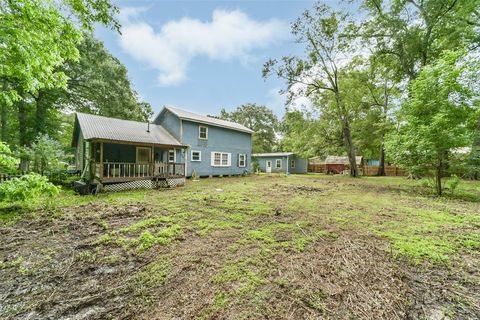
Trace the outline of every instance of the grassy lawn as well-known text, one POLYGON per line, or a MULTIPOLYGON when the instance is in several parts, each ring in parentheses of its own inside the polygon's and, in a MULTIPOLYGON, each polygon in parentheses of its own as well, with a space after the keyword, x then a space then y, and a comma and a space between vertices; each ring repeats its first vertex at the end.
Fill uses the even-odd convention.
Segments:
POLYGON ((446 197, 436 198, 420 182, 398 178, 374 177, 355 179, 337 176, 311 175, 262 175, 242 178, 216 178, 188 182, 187 186, 170 190, 142 190, 81 197, 65 192, 47 209, 18 216, 12 211, 0 213, 0 318, 60 318, 85 319, 108 318, 175 319, 241 319, 272 318, 276 319, 353 318, 373 319, 384 318, 480 318, 480 182, 463 182, 453 194, 447 191, 446 197))

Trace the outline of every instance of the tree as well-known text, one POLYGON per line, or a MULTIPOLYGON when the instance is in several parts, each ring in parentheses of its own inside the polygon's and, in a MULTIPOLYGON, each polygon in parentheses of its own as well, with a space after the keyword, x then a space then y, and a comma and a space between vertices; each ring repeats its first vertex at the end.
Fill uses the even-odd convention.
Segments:
POLYGON ((4 50, 0 50, 0 79, 2 80, 0 92, 0 103, 10 105, 16 101, 24 99, 26 94, 35 93, 41 88, 65 87, 67 80, 63 72, 57 70, 56 67, 61 66, 65 61, 78 59, 78 51, 76 47, 80 42, 82 38, 81 32, 75 27, 75 21, 68 20, 65 16, 74 17, 84 28, 89 30, 93 29, 93 23, 98 22, 118 28, 118 23, 113 19, 113 15, 118 12, 117 7, 111 5, 109 0, 67 0, 61 1, 23 0, 0 0, 0 36, 4 50))
POLYGON ((322 109, 331 109, 341 127, 344 144, 350 165, 350 175, 355 178, 359 173, 356 163, 356 153, 351 132, 351 111, 345 101, 348 93, 342 87, 344 79, 347 73, 341 66, 351 52, 351 40, 347 35, 351 28, 351 23, 347 14, 336 12, 321 4, 316 4, 312 10, 306 10, 292 25, 292 32, 298 42, 305 45, 308 55, 303 58, 292 56, 283 56, 281 65, 275 60, 269 60, 264 66, 263 73, 264 77, 274 73, 278 77, 286 80, 289 92, 291 96, 298 94, 310 96, 321 95, 329 102, 318 106, 322 109))
POLYGON ((249 103, 241 106, 231 112, 228 112, 224 109, 221 110, 219 118, 239 123, 254 131, 252 140, 253 148, 253 153, 273 152, 278 144, 277 138, 279 122, 275 114, 265 106, 258 105, 254 103, 249 103))
POLYGON ((475 113, 475 108, 478 108, 478 98, 479 92, 472 91, 472 84, 478 83, 478 73, 480 65, 475 61, 463 61, 464 51, 460 52, 447 51, 434 64, 426 66, 421 70, 416 80, 412 81, 409 87, 409 96, 403 104, 399 113, 401 125, 397 133, 391 135, 387 144, 387 149, 396 162, 404 166, 413 173, 433 172, 435 178, 436 194, 442 195, 442 179, 445 175, 450 153, 456 148, 470 146, 472 142, 472 131, 468 125, 475 113))
POLYGON ((7 107, 14 107, 13 111, 17 114, 19 146, 28 145, 35 135, 30 131, 29 112, 32 104, 41 90, 57 88, 66 88, 68 78, 65 73, 60 67, 67 61, 78 60, 79 56, 77 45, 82 41, 82 33, 78 25, 84 30, 92 30, 94 22, 99 22, 117 29, 119 25, 112 17, 118 11, 117 7, 110 4, 110 0, 73 0, 53 1, 31 0, 0 0, 0 37, 3 50, 0 51, 0 99, 2 122, 2 138, 6 138, 7 112, 7 107))
POLYGON ((36 141, 32 145, 28 150, 32 164, 31 170, 42 175, 46 173, 50 173, 56 170, 60 169, 62 160, 65 156, 59 142, 51 138, 47 135, 40 135, 36 141))
POLYGON ((343 148, 343 141, 341 129, 336 119, 331 117, 324 113, 320 118, 313 116, 311 112, 295 110, 287 112, 283 118, 282 127, 282 149, 294 152, 301 155, 302 157, 309 158, 315 156, 321 156, 325 157, 330 154, 338 154, 343 148))
POLYGON ((365 19, 362 24, 361 33, 368 44, 372 46, 376 53, 393 58, 396 62, 395 71, 400 74, 405 76, 410 80, 415 79, 423 67, 435 61, 444 50, 455 50, 461 47, 466 43, 479 43, 478 33, 475 29, 479 26, 479 9, 480 3, 476 0, 391 0, 387 1, 381 0, 363 0, 363 6, 370 15, 372 19, 365 19))
POLYGON ((84 39, 78 47, 80 55, 79 61, 69 61, 60 67, 68 78, 66 90, 62 88, 52 89, 42 89, 34 97, 35 111, 35 136, 42 134, 55 135, 49 129, 57 126, 47 125, 50 117, 58 121, 57 111, 70 110, 139 121, 147 121, 153 112, 149 103, 139 102, 137 93, 133 90, 129 80, 126 67, 116 58, 107 51, 102 42, 98 41, 90 33, 84 33, 84 39))

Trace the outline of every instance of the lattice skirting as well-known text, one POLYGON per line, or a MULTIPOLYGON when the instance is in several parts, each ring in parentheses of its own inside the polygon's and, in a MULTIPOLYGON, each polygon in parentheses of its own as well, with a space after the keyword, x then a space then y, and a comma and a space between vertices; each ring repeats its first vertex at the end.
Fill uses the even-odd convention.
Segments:
POLYGON ((149 180, 139 180, 137 181, 133 181, 129 182, 119 183, 104 185, 103 188, 104 191, 120 191, 136 189, 150 189, 155 187, 155 181, 149 180))
POLYGON ((152 180, 142 180, 127 182, 119 183, 104 185, 103 188, 104 191, 120 191, 137 189, 141 189, 164 188, 181 186, 185 185, 185 178, 173 178, 169 179, 156 181, 152 180))
POLYGON ((159 180, 158 183, 157 187, 161 188, 162 187, 174 187, 181 186, 185 185, 185 178, 168 178, 170 179, 163 180, 159 180))

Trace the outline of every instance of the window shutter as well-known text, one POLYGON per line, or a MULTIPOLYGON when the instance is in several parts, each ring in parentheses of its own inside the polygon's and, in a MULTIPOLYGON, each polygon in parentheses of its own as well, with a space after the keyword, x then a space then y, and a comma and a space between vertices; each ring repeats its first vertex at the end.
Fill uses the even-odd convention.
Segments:
POLYGON ((228 162, 227 166, 231 166, 231 153, 228 153, 228 155, 227 160, 228 158, 227 162, 228 162))
POLYGON ((215 166, 214 165, 215 152, 211 152, 211 166, 215 166))

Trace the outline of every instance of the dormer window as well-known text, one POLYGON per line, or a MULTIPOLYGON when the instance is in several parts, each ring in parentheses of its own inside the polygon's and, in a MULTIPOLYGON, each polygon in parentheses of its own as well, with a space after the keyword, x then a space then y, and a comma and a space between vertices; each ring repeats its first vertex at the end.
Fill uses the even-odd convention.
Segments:
POLYGON ((199 139, 207 140, 208 138, 208 127, 204 126, 199 126, 199 139))

